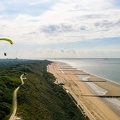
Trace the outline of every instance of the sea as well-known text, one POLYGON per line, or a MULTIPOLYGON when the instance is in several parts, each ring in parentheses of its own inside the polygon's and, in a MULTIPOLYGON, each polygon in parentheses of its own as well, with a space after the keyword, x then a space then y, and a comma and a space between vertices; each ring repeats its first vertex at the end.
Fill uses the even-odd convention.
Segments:
POLYGON ((80 70, 82 70, 86 72, 100 77, 109 80, 118 84, 120 84, 120 58, 71 58, 69 59, 61 59, 57 60, 68 64, 80 70))
MULTIPOLYGON (((113 82, 120 85, 120 58, 72 58, 68 59, 56 59, 52 61, 58 61, 63 63, 67 63, 66 64, 78 69, 79 70, 81 70, 93 75, 103 78, 105 78, 105 79, 113 82)), ((107 103, 120 117, 120 98, 100 98, 103 99, 105 103, 106 101, 106 105, 107 103)), ((91 91, 97 95, 104 95, 107 91, 104 89, 91 82, 86 82, 88 83, 84 83, 91 89, 91 91)), ((89 77, 88 75, 87 77, 89 77)))

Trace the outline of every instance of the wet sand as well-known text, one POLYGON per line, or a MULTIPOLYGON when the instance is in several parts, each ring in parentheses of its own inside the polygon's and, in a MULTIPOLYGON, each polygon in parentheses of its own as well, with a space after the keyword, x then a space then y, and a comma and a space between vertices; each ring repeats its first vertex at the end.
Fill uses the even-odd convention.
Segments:
POLYGON ((72 95, 77 102, 77 105, 81 107, 81 109, 83 109, 85 114, 89 117, 90 120, 120 120, 120 97, 119 99, 120 93, 120 85, 116 84, 113 83, 102 78, 96 77, 98 76, 90 75, 89 73, 85 73, 85 72, 81 70, 77 70, 77 69, 72 67, 67 64, 58 62, 53 62, 52 64, 48 66, 48 71, 52 73, 56 78, 56 82, 54 83, 58 84, 63 83, 63 88, 72 95), (105 98, 97 97, 98 96, 109 96, 110 98, 106 97, 105 98), (112 95, 116 98, 111 98, 112 95), (118 98, 117 98, 114 96, 118 96, 118 98))

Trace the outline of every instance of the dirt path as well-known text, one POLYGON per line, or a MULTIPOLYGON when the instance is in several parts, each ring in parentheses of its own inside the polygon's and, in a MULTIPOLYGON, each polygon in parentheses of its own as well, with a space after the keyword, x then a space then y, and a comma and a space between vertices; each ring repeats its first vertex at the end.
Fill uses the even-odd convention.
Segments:
POLYGON ((10 120, 20 120, 20 118, 16 116, 17 106, 17 93, 21 85, 23 85, 24 85, 24 83, 23 79, 27 79, 22 77, 25 75, 23 73, 20 77, 21 81, 21 84, 20 86, 16 88, 13 94, 13 110, 12 114, 9 119, 10 120))
MULTIPOLYGON (((81 71, 71 69, 69 67, 56 62, 57 63, 52 63, 52 64, 48 66, 48 71, 52 73, 56 78, 56 83, 64 83, 63 88, 71 94, 77 102, 77 105, 81 107, 84 111, 87 116, 88 116, 90 120, 120 120, 120 116, 119 116, 107 105, 106 104, 101 98, 97 97, 88 97, 82 96, 86 94, 92 95, 93 94, 89 88, 88 88, 84 82, 80 82, 80 79, 76 76, 79 74, 85 74, 81 71), (61 67, 65 67, 63 68, 61 67), (66 67, 66 70, 65 68, 66 67)), ((107 88, 109 87, 108 85, 107 88)))

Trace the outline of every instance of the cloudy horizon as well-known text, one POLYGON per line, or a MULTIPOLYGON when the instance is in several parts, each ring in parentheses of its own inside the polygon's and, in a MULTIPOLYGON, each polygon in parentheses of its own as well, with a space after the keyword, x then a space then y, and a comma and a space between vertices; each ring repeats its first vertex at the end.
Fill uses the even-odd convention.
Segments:
POLYGON ((0 48, 0 58, 4 58, 3 52, 8 52, 8 58, 31 58, 35 59, 46 58, 56 58, 69 57, 67 58, 75 57, 79 58, 80 57, 91 57, 89 58, 98 57, 96 58, 105 57, 116 57, 114 58, 120 57, 120 0, 88 0, 90 1, 84 0, 23 0, 25 1, 17 0, 11 0, 13 1, 5 0, 0 0, 0 37, 6 37, 10 38, 14 41, 14 45, 10 46, 5 44, 6 43, 1 42, 0 48))

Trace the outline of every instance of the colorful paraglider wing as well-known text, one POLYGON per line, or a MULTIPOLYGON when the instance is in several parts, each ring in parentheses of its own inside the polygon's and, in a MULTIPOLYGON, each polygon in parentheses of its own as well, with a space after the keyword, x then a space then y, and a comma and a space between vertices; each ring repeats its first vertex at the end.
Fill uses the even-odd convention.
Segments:
POLYGON ((7 38, 0 38, 0 40, 6 41, 10 43, 11 44, 13 44, 13 41, 7 38))

